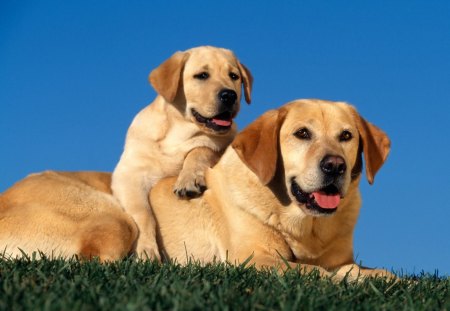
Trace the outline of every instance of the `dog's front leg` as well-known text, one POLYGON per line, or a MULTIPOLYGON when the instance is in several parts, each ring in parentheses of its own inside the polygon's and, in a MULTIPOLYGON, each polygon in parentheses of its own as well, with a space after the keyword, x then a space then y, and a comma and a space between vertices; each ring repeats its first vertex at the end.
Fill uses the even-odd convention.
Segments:
POLYGON ((317 271, 321 277, 329 277, 333 275, 330 272, 323 268, 322 267, 308 264, 301 264, 294 262, 290 261, 278 260, 269 260, 267 261, 260 261, 256 262, 256 267, 259 269, 266 268, 270 268, 274 267, 278 273, 285 273, 291 270, 296 270, 302 274, 308 274, 314 271, 317 271))
POLYGON ((174 193, 180 198, 188 199, 198 197, 206 190, 205 173, 206 169, 216 164, 222 153, 213 151, 212 149, 205 147, 199 147, 190 151, 185 158, 182 169, 174 186, 174 193))

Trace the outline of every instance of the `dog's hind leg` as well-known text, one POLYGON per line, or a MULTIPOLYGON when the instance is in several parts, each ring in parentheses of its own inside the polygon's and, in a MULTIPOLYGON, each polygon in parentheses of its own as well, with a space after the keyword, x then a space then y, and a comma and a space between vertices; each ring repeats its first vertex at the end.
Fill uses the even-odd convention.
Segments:
POLYGON ((156 223, 155 218, 148 200, 148 194, 155 181, 147 181, 143 175, 132 174, 128 175, 124 174, 120 175, 114 172, 112 186, 114 196, 117 198, 124 209, 134 220, 139 230, 139 234, 136 246, 136 254, 143 259, 155 259, 160 260, 160 256, 156 239, 156 223))
POLYGON ((138 234, 137 228, 130 216, 124 213, 121 217, 117 215, 100 215, 98 220, 98 217, 83 225, 81 229, 81 236, 79 250, 78 254, 85 259, 99 258, 101 262, 119 260, 131 253, 138 234))

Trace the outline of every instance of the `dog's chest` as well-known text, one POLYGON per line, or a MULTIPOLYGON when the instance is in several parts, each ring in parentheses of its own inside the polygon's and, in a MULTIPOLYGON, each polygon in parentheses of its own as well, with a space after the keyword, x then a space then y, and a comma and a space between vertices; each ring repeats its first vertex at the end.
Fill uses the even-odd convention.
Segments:
POLYGON ((165 155, 172 157, 180 157, 184 158, 188 152, 195 148, 200 147, 208 147, 214 150, 219 150, 220 148, 217 143, 212 139, 198 130, 198 128, 194 125, 178 124, 174 124, 168 131, 164 139, 159 141, 159 145, 161 152, 165 155))
POLYGON ((285 232, 283 233, 284 237, 296 259, 302 262, 308 262, 309 260, 313 260, 319 257, 323 254, 326 249, 324 241, 319 237, 312 233, 313 231, 306 234, 304 233, 299 236, 294 236, 285 232))

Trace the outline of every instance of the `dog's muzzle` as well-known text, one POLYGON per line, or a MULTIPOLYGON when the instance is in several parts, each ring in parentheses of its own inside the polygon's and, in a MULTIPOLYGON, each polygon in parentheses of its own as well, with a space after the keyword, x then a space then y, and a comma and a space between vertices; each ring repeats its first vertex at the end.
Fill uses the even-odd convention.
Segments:
POLYGON ((197 122, 216 132, 224 133, 230 130, 232 126, 233 122, 233 117, 234 117, 233 113, 229 111, 225 111, 211 118, 204 117, 194 109, 192 109, 191 112, 197 122))
POLYGON ((318 215, 328 215, 332 214, 337 211, 341 198, 341 194, 337 186, 331 184, 315 191, 308 193, 302 190, 301 188, 295 180, 295 178, 292 178, 291 183, 291 193, 296 199, 298 203, 305 205, 306 209, 313 214, 318 215))

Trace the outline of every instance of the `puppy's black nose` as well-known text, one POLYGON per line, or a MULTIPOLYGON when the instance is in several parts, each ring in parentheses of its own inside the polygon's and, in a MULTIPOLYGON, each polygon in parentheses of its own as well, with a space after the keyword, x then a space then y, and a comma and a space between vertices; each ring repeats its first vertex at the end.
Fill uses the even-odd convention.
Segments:
POLYGON ((236 92, 230 89, 224 89, 219 92, 218 96, 221 103, 230 108, 235 104, 237 99, 237 96, 236 92))
POLYGON ((320 163, 320 167, 323 172, 327 175, 332 176, 337 176, 342 175, 345 173, 346 169, 346 165, 345 161, 342 157, 338 156, 337 156, 328 155, 324 157, 320 163))

